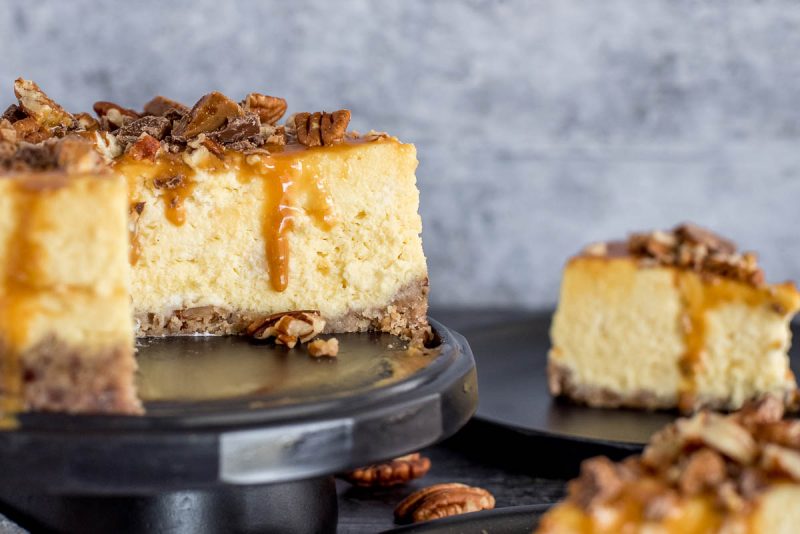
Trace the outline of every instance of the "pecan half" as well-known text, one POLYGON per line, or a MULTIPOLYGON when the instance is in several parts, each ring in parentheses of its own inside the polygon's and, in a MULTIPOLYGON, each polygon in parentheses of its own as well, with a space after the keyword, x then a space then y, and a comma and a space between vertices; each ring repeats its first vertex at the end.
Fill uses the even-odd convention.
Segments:
POLYGON ((422 477, 429 471, 431 463, 429 459, 417 453, 413 453, 380 463, 358 468, 340 477, 354 485, 364 487, 387 487, 404 484, 414 479, 422 477))
POLYGON ((241 104, 245 110, 254 112, 259 116, 261 124, 275 125, 285 113, 287 108, 287 102, 282 98, 265 95, 257 93, 249 93, 241 104))
POLYGON ((219 92, 213 92, 206 95, 199 100, 184 119, 174 128, 173 135, 189 138, 194 137, 200 134, 214 131, 224 126, 229 120, 243 116, 244 112, 238 104, 219 92))
POLYGON ((398 505, 395 510, 395 518, 398 523, 418 522, 494 508, 495 499, 487 490, 458 483, 445 483, 428 487, 411 494, 398 505))
POLYGON ((294 124, 298 142, 308 147, 336 145, 343 141, 350 118, 350 110, 341 110, 331 113, 324 112, 306 113, 297 113, 294 117, 294 124))
POLYGON ((247 329, 247 333, 255 339, 264 339, 275 338, 275 342, 292 348, 299 342, 306 343, 321 333, 324 328, 325 324, 318 311, 303 310, 273 314, 263 319, 252 322, 247 329))
POLYGON ((74 121, 73 116, 67 112, 46 95, 34 82, 18 78, 14 84, 14 91, 15 95, 18 99, 20 107, 28 116, 32 118, 41 126, 45 128, 52 128, 60 126, 66 128, 71 127, 74 121))
POLYGON ((334 338, 330 338, 326 340, 320 339, 316 339, 308 343, 307 349, 309 354, 313 357, 334 357, 338 355, 339 345, 338 339, 334 338))
POLYGON ((154 137, 146 133, 144 133, 137 141, 130 145, 128 153, 134 160, 144 160, 155 161, 158 151, 161 147, 161 143, 154 137))

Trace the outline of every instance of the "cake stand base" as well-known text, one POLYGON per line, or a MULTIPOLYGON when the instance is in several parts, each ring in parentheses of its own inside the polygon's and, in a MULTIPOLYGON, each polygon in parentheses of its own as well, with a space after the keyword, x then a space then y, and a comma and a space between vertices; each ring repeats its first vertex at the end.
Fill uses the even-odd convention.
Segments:
POLYGON ((3 514, 23 528, 35 532, 49 532, 85 534, 114 532, 118 534, 152 532, 175 534, 215 533, 335 533, 337 518, 337 499, 333 476, 297 481, 263 485, 231 487, 209 490, 167 492, 151 496, 121 497, 27 495, 16 492, 11 488, 0 488, 0 509, 3 514))

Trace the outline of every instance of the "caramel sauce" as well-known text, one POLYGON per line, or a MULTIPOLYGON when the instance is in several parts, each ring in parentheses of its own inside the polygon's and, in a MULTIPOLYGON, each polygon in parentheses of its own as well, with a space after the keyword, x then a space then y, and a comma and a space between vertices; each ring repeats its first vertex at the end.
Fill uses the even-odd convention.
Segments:
POLYGON ((680 374, 682 378, 679 396, 679 409, 688 411, 693 407, 697 392, 696 374, 701 370, 705 356, 705 350, 708 326, 707 321, 707 313, 723 304, 731 302, 741 302, 750 307, 764 306, 779 309, 791 309, 791 303, 782 301, 781 294, 768 288, 758 288, 735 281, 716 277, 705 278, 693 272, 675 270, 675 285, 680 293, 684 309, 682 329, 684 333, 685 352, 679 363, 680 374))
POLYGON ((28 319, 31 315, 32 298, 36 292, 37 281, 40 277, 38 261, 39 253, 38 247, 31 238, 31 229, 39 203, 38 200, 43 193, 43 188, 29 188, 17 181, 15 185, 16 190, 12 194, 15 226, 10 235, 7 247, 7 263, 0 290, 0 331, 4 334, 1 366, 0 389, 0 429, 16 428, 17 423, 15 414, 23 409, 23 374, 22 351, 27 341, 28 327, 28 319))
MULTIPOLYGON (((245 154, 228 150, 219 158, 210 154, 197 168, 186 163, 182 154, 160 153, 155 162, 135 160, 125 155, 114 164, 128 178, 130 193, 133 199, 139 178, 144 177, 146 185, 154 190, 160 189, 166 217, 173 225, 180 226, 186 222, 185 201, 191 197, 197 185, 195 178, 197 169, 209 173, 235 171, 240 182, 247 183, 259 179, 262 183, 264 203, 261 228, 265 244, 266 263, 272 288, 276 291, 284 291, 288 285, 290 256, 289 237, 297 216, 304 213, 321 229, 328 232, 336 223, 332 198, 324 178, 312 154, 346 151, 357 145, 383 142, 384 138, 348 138, 344 143, 335 146, 308 148, 302 145, 267 146, 268 153, 245 154), (183 178, 173 185, 167 180, 176 176, 183 178)), ((135 231, 131 235, 130 263, 135 264, 142 255, 135 231)))

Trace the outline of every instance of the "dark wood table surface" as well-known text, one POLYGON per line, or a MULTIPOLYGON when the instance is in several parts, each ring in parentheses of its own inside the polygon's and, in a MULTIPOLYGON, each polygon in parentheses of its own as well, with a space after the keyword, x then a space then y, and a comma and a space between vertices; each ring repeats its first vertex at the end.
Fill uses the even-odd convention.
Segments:
MULTIPOLYGON (((496 507, 504 507, 555 502, 563 496, 565 489, 565 480, 575 474, 580 458, 574 458, 554 444, 532 440, 478 420, 473 420, 452 438, 420 452, 431 459, 432 467, 425 477, 402 487, 378 490, 356 488, 343 481, 337 481, 339 500, 339 533, 374 533, 394 527, 393 509, 404 497, 417 489, 441 482, 459 482, 482 487, 490 491, 496 497, 496 507)), ((432 310, 431 315, 444 324, 460 332, 469 339, 469 329, 497 322, 524 317, 526 312, 510 310, 432 310)), ((23 532, 0 517, 0 532, 23 532)))

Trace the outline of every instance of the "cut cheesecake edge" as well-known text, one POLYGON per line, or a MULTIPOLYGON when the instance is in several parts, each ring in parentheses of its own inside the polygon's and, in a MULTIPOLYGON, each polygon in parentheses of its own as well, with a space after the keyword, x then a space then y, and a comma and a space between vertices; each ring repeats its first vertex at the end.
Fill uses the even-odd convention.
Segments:
POLYGON ((569 261, 565 267, 559 302, 551 328, 551 348, 548 359, 548 381, 551 394, 596 407, 654 409, 678 408, 687 412, 705 408, 734 411, 748 401, 767 395, 793 402, 797 385, 789 367, 788 352, 791 341, 790 321, 800 307, 800 295, 793 283, 767 285, 753 257, 715 250, 712 245, 685 243, 678 239, 681 227, 671 232, 657 232, 658 237, 677 249, 702 246, 708 258, 713 255, 714 267, 704 264, 700 254, 685 265, 675 263, 676 251, 667 260, 644 254, 630 242, 592 247, 569 261))

